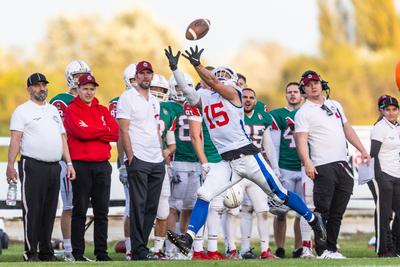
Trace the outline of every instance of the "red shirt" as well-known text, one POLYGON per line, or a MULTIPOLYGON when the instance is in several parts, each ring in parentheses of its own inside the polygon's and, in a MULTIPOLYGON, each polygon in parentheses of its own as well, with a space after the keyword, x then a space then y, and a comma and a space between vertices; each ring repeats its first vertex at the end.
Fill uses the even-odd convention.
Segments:
POLYGON ((102 162, 110 159, 111 155, 110 153, 111 149, 110 142, 116 142, 118 139, 118 126, 114 118, 112 118, 108 110, 105 106, 100 105, 98 99, 94 98, 90 106, 83 102, 79 97, 75 97, 65 111, 64 118, 64 124, 67 134, 67 138, 71 159, 92 162, 102 162))

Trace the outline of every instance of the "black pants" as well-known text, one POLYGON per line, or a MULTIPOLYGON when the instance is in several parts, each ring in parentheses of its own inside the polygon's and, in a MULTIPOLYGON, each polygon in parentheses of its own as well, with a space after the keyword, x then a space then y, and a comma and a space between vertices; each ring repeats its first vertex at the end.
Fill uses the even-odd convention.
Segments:
POLYGON ((149 237, 156 215, 165 172, 165 167, 164 162, 156 163, 152 163, 146 162, 134 157, 133 161, 130 166, 127 165, 129 187, 130 199, 130 228, 131 246, 133 259, 142 259, 146 258, 149 251, 147 245, 149 237))
MULTIPOLYGON (((352 171, 348 165, 348 163, 343 161, 344 162, 335 162, 315 167, 318 173, 315 178, 314 183, 314 187, 313 198, 315 207, 315 211, 321 213, 323 219, 326 224, 327 236, 327 249, 331 251, 337 251, 337 241, 340 229, 342 219, 353 190, 354 182, 352 175, 352 171)), ((318 255, 324 251, 317 251, 318 255)))
POLYGON ((19 175, 21 183, 21 195, 23 212, 24 234, 24 239, 25 243, 24 248, 24 258, 26 260, 38 254, 39 258, 43 260, 51 258, 54 254, 51 244, 51 239, 58 201, 59 190, 60 186, 60 178, 61 167, 58 162, 49 163, 22 156, 18 163, 19 175), (39 244, 39 253, 36 251, 39 244))
POLYGON ((383 172, 382 173, 382 177, 377 177, 368 183, 368 185, 373 195, 376 206, 375 215, 376 252, 381 255, 400 250, 400 242, 399 238, 400 226, 399 222, 400 210, 400 179, 391 176, 383 172), (394 210, 395 214, 394 220, 391 228, 390 224, 394 210))
POLYGON ((108 220, 108 216, 110 195, 111 177, 112 167, 108 161, 102 162, 92 162, 74 161, 73 163, 76 173, 76 179, 72 181, 73 193, 73 205, 71 227, 71 241, 74 257, 80 257, 84 255, 85 247, 85 242, 84 237, 85 231, 86 215, 89 205, 89 201, 92 205, 94 218, 94 253, 97 257, 107 255, 108 220))

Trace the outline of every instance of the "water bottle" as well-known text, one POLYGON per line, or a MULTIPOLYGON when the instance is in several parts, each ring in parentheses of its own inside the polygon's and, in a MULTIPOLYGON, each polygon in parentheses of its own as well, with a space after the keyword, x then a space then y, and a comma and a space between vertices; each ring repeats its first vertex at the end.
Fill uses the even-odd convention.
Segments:
POLYGON ((14 206, 16 205, 17 195, 17 184, 14 182, 10 182, 8 190, 7 195, 6 205, 9 206, 14 206))

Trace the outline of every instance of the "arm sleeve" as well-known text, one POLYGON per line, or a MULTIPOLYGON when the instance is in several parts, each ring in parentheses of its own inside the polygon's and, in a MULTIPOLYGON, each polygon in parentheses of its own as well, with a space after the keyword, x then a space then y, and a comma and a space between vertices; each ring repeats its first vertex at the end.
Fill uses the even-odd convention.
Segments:
POLYGON ((177 83, 179 87, 180 88, 181 88, 184 95, 187 99, 190 104, 194 106, 200 101, 200 97, 193 87, 188 86, 185 80, 183 72, 182 72, 178 69, 174 71, 173 70, 173 74, 177 83))
POLYGON ((119 99, 117 105, 116 119, 130 119, 132 110, 130 102, 127 94, 125 93, 123 93, 119 99))
POLYGON ((382 144, 382 142, 375 140, 371 140, 371 146, 370 155, 373 159, 374 157, 374 164, 375 178, 380 177, 382 177, 382 172, 380 164, 378 155, 382 144))
POLYGON ((309 123, 306 117, 307 117, 305 113, 300 110, 296 113, 295 118, 295 132, 309 132, 309 123))
POLYGON ((17 108, 13 113, 10 122, 10 130, 13 130, 23 132, 25 126, 25 122, 21 112, 21 109, 17 108))

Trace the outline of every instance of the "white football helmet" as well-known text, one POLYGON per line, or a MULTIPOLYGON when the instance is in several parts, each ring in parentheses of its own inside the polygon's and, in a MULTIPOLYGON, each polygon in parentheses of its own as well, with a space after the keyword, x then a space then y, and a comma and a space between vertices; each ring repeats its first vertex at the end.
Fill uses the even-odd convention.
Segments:
POLYGON ((150 89, 150 93, 156 97, 161 101, 164 102, 168 100, 170 90, 168 81, 167 81, 165 77, 159 74, 153 74, 153 78, 151 82, 150 89), (153 87, 159 87, 165 89, 165 92, 161 92, 153 90, 153 87))
POLYGON ((244 195, 243 189, 239 184, 235 184, 235 185, 228 189, 227 189, 225 193, 226 193, 224 198, 223 203, 225 207, 231 209, 239 207, 242 204, 244 195))
MULTIPOLYGON (((186 98, 183 94, 182 90, 178 90, 176 89, 178 85, 176 81, 174 76, 172 76, 169 80, 170 92, 171 98, 176 101, 182 101, 182 102, 186 100, 186 98)), ((184 73, 185 81, 187 85, 193 87, 193 81, 191 77, 188 74, 184 73)))
POLYGON ((92 72, 88 64, 85 62, 81 60, 75 60, 73 61, 67 65, 65 73, 66 81, 67 79, 67 84, 69 88, 77 88, 77 82, 75 81, 73 76, 76 74, 85 73, 92 74, 92 72))
POLYGON ((238 76, 237 75, 234 71, 229 68, 220 66, 221 67, 214 68, 212 71, 212 73, 216 76, 219 81, 226 83, 224 82, 232 81, 236 84, 238 80, 238 76))
POLYGON ((129 80, 135 78, 136 72, 136 65, 134 64, 130 64, 125 68, 123 78, 126 88, 126 89, 130 89, 134 86, 136 86, 136 83, 132 84, 129 80))
POLYGON ((290 208, 282 203, 278 203, 277 201, 270 197, 268 197, 268 202, 269 208, 271 213, 275 215, 286 215, 290 209, 290 208))

